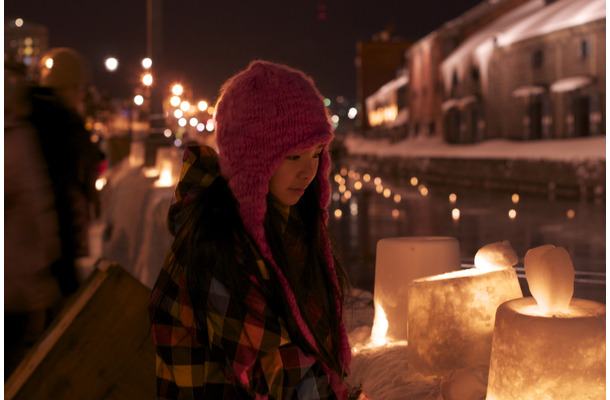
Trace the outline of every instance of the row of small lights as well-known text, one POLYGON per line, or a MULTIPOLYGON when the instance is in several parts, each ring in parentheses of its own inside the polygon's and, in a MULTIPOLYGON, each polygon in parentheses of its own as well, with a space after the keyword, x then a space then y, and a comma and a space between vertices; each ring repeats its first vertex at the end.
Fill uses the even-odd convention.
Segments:
MULTIPOLYGON (((363 184, 371 182, 375 185, 375 191, 387 199, 393 196, 391 189, 382 185, 382 180, 378 177, 372 178, 370 174, 366 173, 362 175, 362 181, 359 173, 343 167, 334 177, 334 181, 338 184, 338 192, 334 192, 332 198, 335 201, 341 201, 341 203, 346 203, 352 198, 352 192, 347 187, 347 178, 354 179, 353 188, 355 191, 359 191, 363 188, 363 184)), ((424 185, 419 183, 418 177, 411 177, 410 182, 411 186, 416 187, 422 197, 426 197, 430 194, 428 188, 424 185)), ((451 210, 451 216, 453 220, 457 222, 460 218, 460 209, 456 207, 451 210)), ((357 203, 350 203, 350 213, 354 216, 358 214, 357 203)), ((509 219, 514 220, 517 216, 517 209, 511 208, 508 212, 509 219)), ((457 195, 454 193, 450 193, 448 199, 450 204, 457 204, 457 195)), ((520 200, 519 194, 515 193, 511 195, 511 202, 516 205, 520 200)), ((341 209, 335 209, 333 214, 336 219, 341 219, 343 214, 341 209)), ((575 216, 575 212, 572 208, 566 211, 567 219, 573 219, 575 216)), ((401 195, 396 193, 393 197, 393 203, 400 204, 402 200, 401 195)), ((392 218, 399 218, 400 212, 396 207, 392 211, 392 218)))
MULTIPOLYGON (((207 131, 211 133, 214 129, 213 119, 209 118, 204 122, 199 121, 196 117, 187 118, 187 113, 193 113, 199 111, 203 112, 207 110, 211 117, 215 108, 209 106, 205 100, 198 101, 196 107, 187 100, 180 97, 184 94, 184 88, 182 84, 178 83, 173 83, 170 88, 171 96, 169 103, 174 109, 172 113, 173 117, 177 119, 177 122, 180 127, 192 126, 199 132, 207 131)), ((150 87, 153 83, 154 79, 150 70, 153 61, 149 58, 144 58, 141 64, 144 70, 141 77, 142 84, 146 87, 150 87)), ((116 71, 119 65, 118 60, 114 57, 108 57, 105 61, 105 66, 107 70, 111 72, 116 71)), ((141 107, 146 99, 140 94, 136 94, 133 99, 134 104, 141 107)), ((171 137, 173 132, 168 128, 164 130, 164 136, 171 137)), ((175 142, 175 146, 180 146, 181 141, 178 137, 175 142)))
MULTIPOLYGON (((170 99, 170 105, 175 108, 172 114, 180 127, 185 127, 189 125, 193 127, 199 132, 205 132, 203 131, 213 132, 214 128, 214 124, 212 116, 214 112, 214 107, 208 105, 208 103, 204 100, 199 100, 196 106, 192 104, 187 100, 181 97, 184 93, 184 87, 178 83, 174 83, 171 88, 172 97, 170 99), (188 118, 187 115, 189 113, 193 114, 199 111, 202 112, 208 111, 209 117, 205 123, 200 121, 195 117, 188 118)), ((167 129, 165 133, 167 137, 171 136, 171 130, 167 129)))
MULTIPOLYGON (((197 129, 198 132, 206 131, 211 132, 214 130, 213 118, 209 118, 205 123, 199 121, 194 117, 187 120, 184 116, 187 112, 192 111, 190 103, 186 100, 180 98, 184 91, 183 85, 176 83, 171 86, 172 96, 169 103, 175 108, 173 114, 178 121, 179 126, 186 127, 187 124, 197 129)), ((144 71, 141 77, 141 81, 145 87, 150 87, 153 83, 153 76, 150 70, 153 61, 149 58, 144 58, 141 63, 144 71)), ((118 59, 114 57, 108 57, 105 61, 105 68, 112 73, 118 69, 119 63, 118 59)), ((213 107, 209 107, 205 100, 200 100, 196 106, 202 112, 209 108, 208 113, 213 116, 213 107)), ((358 111, 356 107, 350 107, 346 113, 347 117, 352 120, 356 118, 358 111)), ((145 98, 140 94, 136 94, 133 100, 136 105, 140 106, 144 104, 145 98)), ((333 114, 330 119, 336 129, 340 120, 339 114, 333 114)), ((330 107, 332 102, 329 98, 325 98, 324 103, 326 107, 330 107)), ((170 129, 166 129, 164 133, 166 137, 170 137, 172 133, 170 129)), ((337 103, 343 103, 343 96, 338 96, 337 103)))

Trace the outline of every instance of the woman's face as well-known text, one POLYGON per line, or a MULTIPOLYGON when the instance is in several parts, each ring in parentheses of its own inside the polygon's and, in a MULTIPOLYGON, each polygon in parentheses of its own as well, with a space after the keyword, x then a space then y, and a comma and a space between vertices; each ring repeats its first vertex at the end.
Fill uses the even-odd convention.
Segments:
POLYGON ((313 181, 317 173, 320 157, 324 148, 324 143, 313 147, 302 152, 293 153, 284 158, 272 176, 269 183, 269 190, 272 196, 282 205, 289 206, 296 204, 304 193, 309 184, 313 181))

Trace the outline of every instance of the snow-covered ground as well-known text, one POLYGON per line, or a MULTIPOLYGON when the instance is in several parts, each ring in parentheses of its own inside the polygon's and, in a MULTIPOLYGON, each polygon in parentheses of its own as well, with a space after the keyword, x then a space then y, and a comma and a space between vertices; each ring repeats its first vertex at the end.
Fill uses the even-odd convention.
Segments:
POLYGON ((422 138, 408 139, 394 143, 383 139, 370 140, 353 134, 348 134, 343 141, 349 154, 373 154, 379 156, 429 157, 455 158, 522 159, 563 161, 606 160, 606 136, 555 140, 513 141, 502 139, 495 139, 473 144, 456 145, 447 143, 439 138, 422 138))

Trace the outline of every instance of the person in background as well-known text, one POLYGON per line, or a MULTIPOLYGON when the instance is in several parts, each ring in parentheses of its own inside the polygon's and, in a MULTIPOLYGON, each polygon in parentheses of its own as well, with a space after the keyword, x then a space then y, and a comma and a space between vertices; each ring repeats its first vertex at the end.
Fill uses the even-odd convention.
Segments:
POLYGON ((52 184, 35 129, 32 125, 26 122, 26 117, 29 113, 25 76, 5 65, 4 76, 4 340, 5 380, 9 377, 29 348, 39 337, 57 312, 63 297, 57 280, 52 274, 51 265, 59 260, 61 252, 58 221, 52 184))
POLYGON ((328 148, 333 138, 332 126, 321 96, 310 77, 290 67, 265 61, 253 61, 248 68, 229 79, 222 88, 215 118, 218 153, 206 146, 185 148, 181 179, 175 191, 176 201, 170 208, 167 223, 175 239, 152 292, 149 309, 156 349, 157 399, 367 399, 359 388, 348 388, 345 382, 351 359, 351 350, 343 320, 343 300, 348 284, 344 270, 334 255, 327 228, 330 187, 329 179, 330 163, 328 148))
POLYGON ((78 278, 76 270, 76 259, 88 256, 88 231, 90 220, 96 217, 99 210, 99 198, 95 187, 98 171, 98 166, 105 158, 97 145, 92 142, 82 114, 86 85, 90 79, 90 68, 81 54, 71 48, 53 48, 42 56, 39 66, 39 85, 32 88, 30 96, 31 112, 28 118, 31 124, 36 128, 44 157, 48 167, 54 191, 56 208, 59 219, 62 255, 60 259, 52 266, 52 271, 59 281, 63 294, 67 296, 75 292, 78 286, 78 278))

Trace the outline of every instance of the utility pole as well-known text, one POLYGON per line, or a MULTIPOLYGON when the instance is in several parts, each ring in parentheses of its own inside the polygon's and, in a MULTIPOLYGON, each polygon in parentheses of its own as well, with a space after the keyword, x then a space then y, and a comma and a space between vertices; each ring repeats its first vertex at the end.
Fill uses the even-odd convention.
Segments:
POLYGON ((163 47, 162 32, 163 0, 147 0, 147 55, 152 61, 152 69, 154 82, 150 89, 150 112, 149 116, 150 128, 149 135, 146 141, 145 165, 150 166, 155 164, 156 154, 157 147, 166 146, 171 145, 171 140, 164 136, 165 124, 165 117, 163 107, 163 90, 167 85, 163 78, 164 74, 163 67, 164 69, 163 47))

